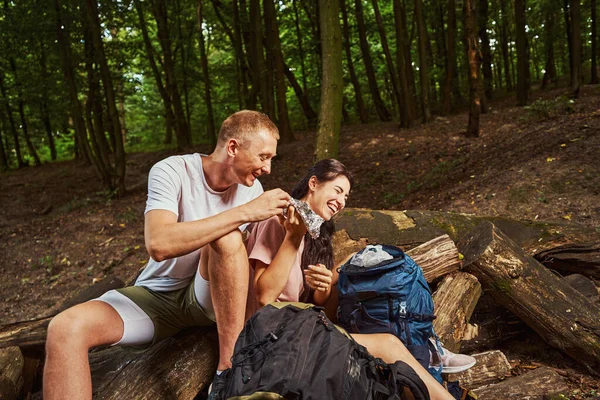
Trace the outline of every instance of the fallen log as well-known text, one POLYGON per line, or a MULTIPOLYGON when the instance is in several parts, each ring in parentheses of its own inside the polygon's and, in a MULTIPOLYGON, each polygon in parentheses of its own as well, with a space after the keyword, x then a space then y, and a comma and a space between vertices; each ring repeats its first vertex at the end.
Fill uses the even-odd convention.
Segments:
POLYGON ((537 399, 560 394, 568 394, 569 389, 564 379, 557 373, 549 367, 541 367, 520 376, 506 380, 497 384, 481 387, 473 390, 479 400, 499 400, 510 399, 512 400, 536 398, 537 399))
POLYGON ((47 327, 51 319, 60 312, 72 306, 92 299, 98 297, 105 292, 109 290, 119 288, 124 286, 124 282, 113 276, 109 276, 97 283, 81 290, 63 303, 50 310, 46 316, 26 321, 21 321, 0 326, 0 348, 11 346, 29 347, 34 346, 43 346, 46 339, 47 327))
MULTIPOLYGON (((431 282, 445 275, 459 270, 461 265, 457 248, 455 244, 448 235, 443 234, 405 252, 422 268, 426 281, 431 282)), ((368 244, 363 240, 353 241, 344 230, 336 232, 333 241, 333 246, 335 250, 334 257, 336 264, 347 258, 350 254, 359 251, 368 244)), ((394 244, 392 241, 385 244, 394 244)))
POLYGON ((181 400, 194 399, 201 390, 211 383, 218 362, 218 339, 215 327, 213 327, 188 329, 151 347, 145 352, 135 352, 123 347, 113 347, 90 354, 90 364, 92 375, 93 394, 95 399, 176 399, 181 400))
POLYGON ((600 303, 600 298, 599 291, 594 282, 588 278, 580 274, 574 274, 563 277, 565 278, 562 279, 572 287, 577 290, 581 293, 591 302, 596 304, 600 303))
POLYGON ((0 349, 0 399, 5 400, 13 400, 17 399, 21 391, 23 384, 22 372, 24 364, 24 358, 19 347, 14 346, 9 348, 0 349))
POLYGON ((465 387, 472 390, 483 386, 497 383, 504 380, 510 376, 511 366, 506 357, 500 350, 493 350, 472 355, 477 361, 474 367, 460 373, 448 375, 448 381, 459 381, 461 386, 465 387))
POLYGON ((593 305, 580 293, 543 266, 520 248, 499 229, 491 223, 482 223, 459 242, 459 247, 464 255, 465 271, 475 275, 496 301, 511 311, 540 335, 547 343, 569 355, 581 363, 594 375, 598 375, 600 370, 600 309, 593 305))
POLYGON ((461 340, 462 340, 470 318, 481 294, 481 285, 474 276, 463 272, 459 272, 444 277, 433 296, 435 307, 436 318, 433 322, 434 328, 436 333, 446 348, 453 352, 459 352, 461 340))
POLYGON ((444 212, 407 210, 403 211, 356 209, 348 208, 338 215, 335 221, 336 227, 339 231, 344 230, 350 239, 364 243, 360 248, 368 243, 372 244, 377 243, 394 244, 405 249, 419 245, 443 234, 448 234, 452 240, 456 241, 477 225, 485 221, 492 222, 529 254, 541 258, 544 264, 551 259, 547 257, 553 249, 585 248, 587 251, 573 251, 555 255, 555 259, 561 259, 560 268, 590 276, 599 276, 600 266, 600 232, 568 221, 558 222, 515 220, 498 217, 480 217, 472 215, 444 212))
POLYGON ((569 244, 564 245, 548 249, 535 254, 535 258, 541 262, 546 266, 559 272, 564 275, 577 273, 598 279, 600 279, 600 244, 585 245, 569 244))

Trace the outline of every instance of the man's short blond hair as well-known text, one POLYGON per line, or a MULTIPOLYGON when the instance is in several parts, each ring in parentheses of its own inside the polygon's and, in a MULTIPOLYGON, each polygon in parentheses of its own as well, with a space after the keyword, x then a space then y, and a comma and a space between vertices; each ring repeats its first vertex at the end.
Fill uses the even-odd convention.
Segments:
POLYGON ((238 140, 241 144, 255 136, 262 130, 266 131, 276 139, 280 138, 277 126, 271 121, 267 115, 260 112, 249 110, 242 110, 231 115, 222 123, 218 137, 218 145, 223 145, 232 138, 238 140))

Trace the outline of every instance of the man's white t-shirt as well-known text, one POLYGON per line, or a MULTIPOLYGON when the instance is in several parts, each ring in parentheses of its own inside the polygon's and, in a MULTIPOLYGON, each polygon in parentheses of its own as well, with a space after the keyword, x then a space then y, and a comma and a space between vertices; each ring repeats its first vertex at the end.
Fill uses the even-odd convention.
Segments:
MULTIPOLYGON (((145 213, 156 209, 167 210, 176 214, 178 222, 193 221, 210 217, 250 201, 263 194, 263 187, 257 179, 251 187, 238 184, 234 185, 222 192, 218 192, 209 187, 206 181, 202 167, 202 159, 205 155, 196 153, 182 156, 172 156, 155 164, 150 171, 148 181, 148 195, 145 213)), ((190 282, 198 268, 200 257, 200 250, 195 250, 189 254, 160 262, 150 259, 144 270, 135 283, 136 286, 144 286, 156 291, 171 291, 186 287, 190 282)), ((239 229, 244 230, 248 224, 243 224, 239 229)))

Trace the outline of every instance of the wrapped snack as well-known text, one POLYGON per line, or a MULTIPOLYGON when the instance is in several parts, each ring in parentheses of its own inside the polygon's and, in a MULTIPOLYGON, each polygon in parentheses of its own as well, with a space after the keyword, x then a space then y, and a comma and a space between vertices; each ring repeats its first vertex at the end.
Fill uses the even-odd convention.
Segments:
POLYGON ((325 220, 317 214, 311 209, 307 203, 297 199, 291 198, 289 202, 296 210, 300 216, 302 220, 306 226, 309 234, 314 239, 318 238, 320 234, 320 227, 325 220))

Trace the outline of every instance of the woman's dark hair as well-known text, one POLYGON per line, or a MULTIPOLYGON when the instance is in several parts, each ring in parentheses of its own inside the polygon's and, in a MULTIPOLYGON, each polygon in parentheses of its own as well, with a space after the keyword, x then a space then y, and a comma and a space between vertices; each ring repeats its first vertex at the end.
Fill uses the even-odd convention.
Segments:
MULTIPOLYGON (((324 264, 330 271, 334 266, 332 241, 332 237, 335 230, 333 219, 325 222, 321 225, 319 238, 314 239, 307 233, 304 239, 304 247, 300 265, 304 269, 309 265, 314 265, 318 263, 324 264)), ((309 181, 312 176, 315 176, 319 183, 327 182, 335 179, 340 176, 345 176, 348 180, 352 189, 354 180, 352 175, 342 163, 334 159, 324 159, 315 163, 304 178, 298 182, 291 192, 291 197, 298 199, 302 198, 309 192, 309 181)), ((304 279, 304 293, 301 300, 305 302, 309 300, 312 294, 304 279)))

